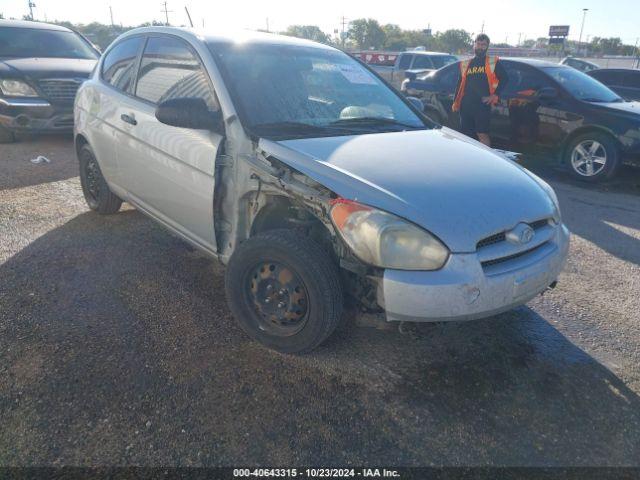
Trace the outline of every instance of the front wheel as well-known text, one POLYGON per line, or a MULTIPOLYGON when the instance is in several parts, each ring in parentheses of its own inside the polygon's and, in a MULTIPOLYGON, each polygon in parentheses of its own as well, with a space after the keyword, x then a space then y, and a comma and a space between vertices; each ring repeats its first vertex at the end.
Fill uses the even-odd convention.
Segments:
POLYGON ((612 178, 616 173, 620 165, 620 154, 619 149, 614 139, 610 136, 606 134, 598 132, 592 132, 580 135, 571 141, 565 153, 565 161, 574 177, 584 181, 593 182, 597 182, 612 178))
POLYGON ((243 242, 232 255, 226 270, 226 291, 229 307, 242 328, 253 338, 270 348, 283 353, 304 353, 312 350, 321 344, 335 330, 342 316, 343 296, 338 269, 329 255, 315 242, 305 236, 291 230, 274 230, 262 233, 243 242))

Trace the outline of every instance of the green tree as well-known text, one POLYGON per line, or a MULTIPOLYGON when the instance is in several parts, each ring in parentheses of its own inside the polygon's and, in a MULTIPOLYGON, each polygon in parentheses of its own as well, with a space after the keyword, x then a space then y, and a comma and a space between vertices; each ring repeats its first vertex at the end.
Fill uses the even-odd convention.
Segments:
POLYGON ((470 34, 466 31, 461 29, 450 29, 436 35, 436 38, 442 50, 444 50, 450 53, 459 53, 469 51, 472 41, 470 34))
POLYGON ((360 49, 381 48, 385 45, 385 41, 386 37, 385 32, 378 22, 374 19, 363 19, 365 18, 355 20, 350 23, 348 35, 360 49))
POLYGON ((330 43, 330 37, 321 30, 318 26, 312 25, 290 25, 287 29, 283 34, 289 36, 306 39, 326 44, 330 43))

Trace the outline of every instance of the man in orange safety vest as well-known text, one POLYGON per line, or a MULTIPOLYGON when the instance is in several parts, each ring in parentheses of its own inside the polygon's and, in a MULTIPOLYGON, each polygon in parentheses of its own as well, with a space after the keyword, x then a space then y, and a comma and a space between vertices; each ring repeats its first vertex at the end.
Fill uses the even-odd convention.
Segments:
POLYGON ((490 40, 486 34, 479 34, 475 40, 474 48, 475 56, 471 59, 460 62, 460 75, 452 108, 454 112, 460 111, 460 131, 469 137, 476 138, 484 144, 490 147, 490 127, 491 107, 498 103, 500 94, 508 81, 508 76, 497 56, 491 56, 487 54, 490 40))

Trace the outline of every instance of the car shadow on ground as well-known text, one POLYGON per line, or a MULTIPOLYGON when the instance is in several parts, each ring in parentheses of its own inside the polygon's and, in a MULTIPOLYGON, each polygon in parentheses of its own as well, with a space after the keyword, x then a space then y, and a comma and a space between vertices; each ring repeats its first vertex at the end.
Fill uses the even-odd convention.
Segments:
POLYGON ((307 356, 283 356, 250 341, 234 322, 225 304, 223 269, 133 210, 107 217, 86 212, 42 236, 0 266, 0 418, 0 464, 153 465, 313 464, 360 465, 498 464, 503 465, 610 465, 637 464, 640 445, 640 399, 617 376, 567 339, 544 318, 527 306, 485 321, 420 325, 405 336, 397 332, 356 327, 348 320, 324 346, 307 356))
POLYGON ((0 160, 2 167, 0 174, 0 191, 25 187, 69 179, 78 175, 78 168, 73 149, 73 137, 69 135, 52 135, 32 136, 19 139, 16 143, 0 145, 0 160), (49 159, 50 163, 35 164, 30 161, 41 155, 49 159))

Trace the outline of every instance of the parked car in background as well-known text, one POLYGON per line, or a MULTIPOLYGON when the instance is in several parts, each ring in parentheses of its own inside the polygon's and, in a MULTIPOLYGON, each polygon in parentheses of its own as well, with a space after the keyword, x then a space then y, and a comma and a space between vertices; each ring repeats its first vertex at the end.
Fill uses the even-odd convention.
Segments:
POLYGON ((287 353, 310 351, 327 338, 341 321, 344 291, 362 308, 386 316, 386 320, 429 321, 466 320, 489 316, 525 303, 554 283, 567 256, 569 232, 562 223, 556 194, 544 181, 490 149, 454 131, 435 124, 356 59, 334 48, 297 38, 251 32, 225 36, 185 29, 155 27, 133 30, 119 37, 106 51, 91 78, 80 87, 75 104, 75 137, 83 192, 90 208, 104 214, 117 212, 123 199, 226 265, 226 294, 232 313, 248 334, 271 348, 287 353))
MULTIPOLYGON (((623 161, 640 164, 640 103, 625 101, 606 86, 582 72, 563 65, 533 59, 501 59, 510 79, 497 105, 492 108, 491 121, 491 139, 495 146, 525 153, 551 153, 568 167, 576 178, 588 181, 599 181, 613 177, 623 161)), ((459 128, 459 115, 451 111, 456 86, 460 75, 458 63, 439 70, 421 80, 417 79, 407 84, 407 94, 421 99, 425 107, 425 113, 437 121, 452 128, 459 128)))
POLYGON ((406 77, 408 71, 412 77, 423 75, 458 61, 457 57, 453 55, 445 53, 416 50, 398 54, 394 66, 383 66, 372 64, 370 67, 395 87, 400 89, 403 81, 406 77))
POLYGON ((559 63, 576 69, 585 73, 590 71, 595 70, 600 68, 600 66, 592 62, 587 61, 582 59, 578 59, 573 57, 566 57, 559 62, 559 63))
POLYGON ((72 132, 73 126, 73 102, 79 85, 89 76, 100 54, 87 39, 67 28, 55 25, 26 21, 0 20, 0 142, 12 142, 16 133, 72 132))
POLYGON ((623 98, 630 101, 640 101, 640 70, 634 69, 613 68, 609 69, 600 69, 587 72, 588 75, 596 79, 607 86, 618 94, 623 98))

